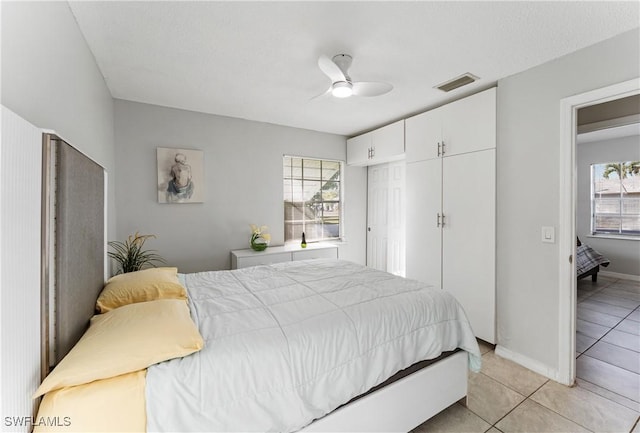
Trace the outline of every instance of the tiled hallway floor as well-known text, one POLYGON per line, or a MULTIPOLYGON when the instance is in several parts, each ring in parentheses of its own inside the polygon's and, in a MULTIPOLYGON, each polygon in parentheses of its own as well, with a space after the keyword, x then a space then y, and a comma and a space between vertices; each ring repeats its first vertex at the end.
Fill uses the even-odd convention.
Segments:
POLYGON ((640 411, 640 282, 611 278, 600 276, 595 284, 589 277, 578 281, 577 325, 576 346, 577 356, 576 363, 576 374, 578 383, 597 393, 629 408, 640 411))
POLYGON ((559 384, 514 363, 497 356, 489 346, 482 344, 483 364, 481 373, 469 373, 469 388, 466 406, 458 402, 415 429, 414 433, 449 432, 625 432, 640 433, 640 356, 638 347, 640 319, 640 283, 601 277, 597 283, 581 279, 578 289, 578 331, 577 386, 571 388, 559 384))

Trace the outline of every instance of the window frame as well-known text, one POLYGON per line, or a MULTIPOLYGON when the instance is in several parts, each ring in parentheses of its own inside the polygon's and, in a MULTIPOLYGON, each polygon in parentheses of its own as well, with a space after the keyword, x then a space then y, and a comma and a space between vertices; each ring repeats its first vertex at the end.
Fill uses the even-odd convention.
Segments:
MULTIPOLYGON (((597 197, 598 193, 596 190, 596 166, 605 166, 611 164, 617 164, 621 165, 630 161, 625 160, 623 161, 617 161, 594 163, 590 164, 590 236, 595 237, 636 240, 640 240, 640 231, 636 232, 630 231, 623 231, 622 226, 623 217, 632 217, 637 214, 625 214, 624 211, 625 208, 624 203, 625 200, 623 188, 622 177, 618 176, 618 180, 620 185, 619 192, 615 197, 606 197, 609 199, 617 201, 619 210, 617 214, 596 213, 596 199, 606 199, 602 197, 597 197), (607 215, 614 216, 618 219, 619 225, 617 230, 611 230, 597 229, 596 221, 597 216, 607 215)), ((628 199, 634 198, 630 196, 628 199)))
MULTIPOLYGON (((346 164, 344 160, 327 158, 312 157, 288 154, 284 154, 282 160, 282 185, 284 189, 284 180, 291 179, 295 179, 292 177, 286 178, 284 172, 285 162, 286 158, 297 159, 302 160, 302 173, 300 178, 304 183, 304 160, 311 160, 323 162, 338 163, 340 168, 339 191, 339 197, 338 201, 339 207, 339 234, 337 238, 327 238, 310 240, 306 239, 307 243, 340 242, 345 242, 345 214, 344 210, 345 184, 345 179, 344 177, 346 164)), ((287 239, 287 217, 285 207, 286 202, 283 189, 283 226, 284 231, 283 236, 285 245, 289 245, 296 244, 301 242, 301 238, 293 239, 287 239)), ((306 179, 310 181, 320 181, 317 179, 306 179)), ((304 219, 303 226, 304 228, 304 219)))

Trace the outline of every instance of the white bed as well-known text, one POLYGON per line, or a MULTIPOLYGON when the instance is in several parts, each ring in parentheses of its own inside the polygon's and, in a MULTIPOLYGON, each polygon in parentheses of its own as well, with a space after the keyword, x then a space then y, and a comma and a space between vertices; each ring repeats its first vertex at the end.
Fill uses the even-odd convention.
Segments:
POLYGON ((181 276, 189 294, 191 314, 205 341, 205 347, 199 353, 148 367, 146 384, 147 431, 295 431, 303 428, 307 431, 407 431, 466 395, 467 358, 472 369, 479 369, 480 355, 477 344, 463 310, 451 295, 413 280, 404 279, 345 261, 321 259, 225 271, 197 273, 181 276), (463 350, 347 405, 336 409, 402 370, 421 360, 431 359, 458 348, 463 350))
MULTIPOLYGON (((86 334, 41 385, 36 395, 45 394, 37 418, 46 421, 34 431, 137 431, 408 431, 467 395, 467 371, 480 369, 479 348, 462 307, 451 295, 421 283, 336 259, 319 259, 232 270, 180 275, 182 286, 176 277, 176 268, 165 268, 112 279, 116 287, 126 287, 126 296, 104 313, 94 317, 86 334), (162 280, 143 280, 142 274, 172 279, 177 298, 156 290, 162 280), (69 420, 70 425, 52 427, 45 422, 52 419, 69 420), (128 296, 141 289, 135 299, 128 296), (160 297, 148 299, 148 292, 160 297)), ((107 286, 103 292, 114 293, 119 289, 107 286)))

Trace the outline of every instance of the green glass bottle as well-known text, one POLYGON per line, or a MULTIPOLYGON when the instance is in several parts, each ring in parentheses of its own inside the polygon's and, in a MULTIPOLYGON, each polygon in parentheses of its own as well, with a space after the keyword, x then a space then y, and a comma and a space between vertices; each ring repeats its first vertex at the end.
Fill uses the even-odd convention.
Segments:
POLYGON ((307 244, 304 232, 302 234, 301 248, 306 248, 307 244))

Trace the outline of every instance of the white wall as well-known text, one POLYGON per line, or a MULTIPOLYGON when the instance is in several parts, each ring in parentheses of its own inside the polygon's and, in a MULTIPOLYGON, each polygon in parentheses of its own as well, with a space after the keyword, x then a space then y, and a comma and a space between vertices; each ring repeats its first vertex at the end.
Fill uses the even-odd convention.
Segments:
POLYGON ((498 344, 522 359, 526 359, 552 374, 559 369, 558 349, 559 329, 559 253, 558 244, 541 243, 541 226, 552 226, 556 227, 556 238, 563 235, 563 227, 559 227, 559 206, 560 176, 559 172, 560 100, 566 97, 632 79, 640 76, 640 31, 636 29, 518 74, 498 81, 497 109, 497 306, 498 344))
MULTIPOLYGON (((282 160, 283 154, 346 160, 346 138, 341 136, 257 122, 162 107, 120 100, 115 101, 116 146, 117 236, 120 240, 135 232, 157 235, 147 244, 182 272, 228 269, 230 265, 230 250, 249 247, 250 224, 268 225, 272 236, 272 246, 284 242, 282 160), (205 202, 200 204, 158 204, 157 199, 156 147, 194 148, 204 150, 206 193, 205 202)), ((340 257, 361 263, 365 261, 366 229, 366 167, 346 167, 345 198, 346 244, 340 246, 340 257)))
POLYGON ((577 197, 576 220, 576 232, 581 241, 588 244, 609 259, 611 263, 607 268, 600 268, 605 271, 631 275, 640 276, 640 240, 616 239, 590 236, 591 230, 591 204, 590 200, 591 190, 590 168, 592 164, 596 164, 623 161, 635 161, 640 160, 640 136, 626 137, 578 144, 576 149, 577 167, 577 197))
POLYGON ((110 176, 109 195, 108 229, 110 233, 115 233, 115 206, 114 183, 112 178, 114 163, 114 128, 113 99, 70 9, 66 2, 4 2, 0 3, 2 9, 1 46, 1 100, 3 105, 38 127, 54 130, 72 145, 104 167, 110 176))
MULTIPOLYGON (((66 2, 1 2, 1 104, 39 128, 53 129, 83 152, 111 171, 114 159, 113 100, 66 2)), ((42 139, 36 128, 27 142, 21 137, 7 133, 7 126, 14 127, 18 121, 8 122, 3 108, 2 165, 2 188, 13 188, 1 198, 3 223, 12 224, 9 230, 3 224, 2 249, 1 327, 2 331, 2 431, 29 431, 28 426, 7 425, 5 417, 31 417, 32 394, 40 381, 39 357, 33 353, 39 351, 40 248, 40 160, 42 139), (20 189, 35 185, 28 194, 16 194, 20 189), (12 152, 16 145, 23 152, 12 152), (20 201, 15 205, 11 205, 12 198, 20 201), (27 341, 23 335, 32 331, 27 341), (19 221, 18 227, 10 221, 19 221)), ((115 229, 115 197, 111 187, 109 222, 115 229)))

